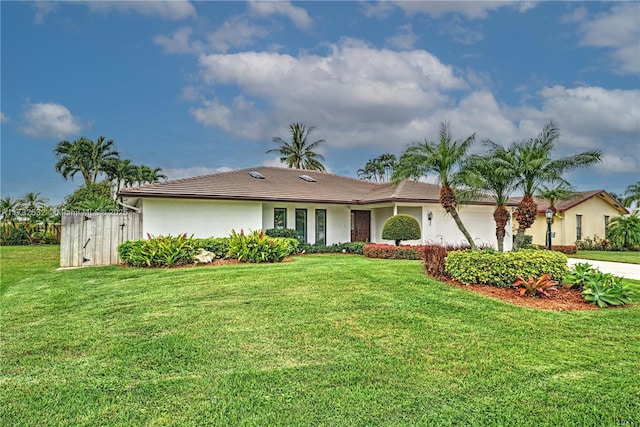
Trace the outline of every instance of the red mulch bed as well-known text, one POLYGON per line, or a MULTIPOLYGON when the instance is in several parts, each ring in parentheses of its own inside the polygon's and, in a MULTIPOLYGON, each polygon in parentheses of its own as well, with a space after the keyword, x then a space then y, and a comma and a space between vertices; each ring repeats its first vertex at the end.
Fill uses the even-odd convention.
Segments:
POLYGON ((551 298, 541 297, 520 296, 519 290, 515 288, 507 288, 492 286, 475 284, 471 285, 465 285, 459 282, 451 280, 443 280, 448 284, 473 292, 504 301, 516 305, 539 309, 555 311, 592 310, 598 309, 597 306, 586 302, 582 296, 580 290, 559 287, 557 291, 549 291, 551 298))

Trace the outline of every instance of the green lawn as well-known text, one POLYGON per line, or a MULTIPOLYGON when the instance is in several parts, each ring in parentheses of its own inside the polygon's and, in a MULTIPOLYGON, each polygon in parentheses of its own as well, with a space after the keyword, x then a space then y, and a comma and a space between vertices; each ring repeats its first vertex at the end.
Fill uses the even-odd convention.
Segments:
POLYGON ((626 251, 627 252, 615 251, 578 251, 578 253, 574 255, 569 255, 569 257, 589 260, 606 261, 627 263, 640 264, 640 252, 626 251))
POLYGON ((378 260, 348 255, 308 255, 280 264, 145 270, 110 267, 55 271, 56 247, 2 248, 2 348, 0 414, 3 425, 48 426, 154 425, 291 426, 396 425, 606 426, 640 424, 640 307, 579 312, 548 312, 516 307, 425 278, 419 262, 378 260), (28 258, 29 268, 19 267, 28 258))

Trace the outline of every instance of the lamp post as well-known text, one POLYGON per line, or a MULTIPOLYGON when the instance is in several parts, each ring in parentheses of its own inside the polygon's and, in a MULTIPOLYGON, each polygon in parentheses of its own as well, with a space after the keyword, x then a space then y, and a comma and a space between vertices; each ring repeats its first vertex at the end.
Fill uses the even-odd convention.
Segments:
POLYGON ((548 208, 545 213, 547 221, 547 248, 548 250, 552 250, 552 237, 551 226, 553 214, 553 211, 549 208, 548 208))

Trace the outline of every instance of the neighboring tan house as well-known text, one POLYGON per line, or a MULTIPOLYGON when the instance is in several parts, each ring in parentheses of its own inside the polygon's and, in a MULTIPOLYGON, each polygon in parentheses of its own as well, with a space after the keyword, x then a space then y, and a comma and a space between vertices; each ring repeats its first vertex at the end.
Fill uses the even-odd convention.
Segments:
MULTIPOLYGON (((600 239, 606 238, 606 228, 610 220, 614 217, 630 213, 627 209, 618 201, 603 189, 575 193, 576 197, 570 200, 557 202, 555 205, 557 212, 552 221, 552 245, 573 245, 579 240, 596 236, 600 239)), ((538 209, 538 214, 534 223, 527 233, 533 237, 532 243, 545 246, 546 239, 547 225, 545 213, 549 205, 547 201, 535 198, 538 209)), ((514 215, 514 235, 517 228, 517 222, 514 215)), ((521 198, 515 198, 511 200, 518 203, 521 198)))
MULTIPOLYGON (((154 235, 178 235, 184 233, 198 237, 227 237, 233 229, 254 230, 276 228, 291 228, 297 230, 301 241, 328 245, 352 241, 366 241, 384 243, 394 243, 381 238, 383 225, 388 218, 395 214, 409 214, 417 219, 421 227, 422 239, 403 243, 409 244, 432 243, 462 244, 466 241, 450 216, 446 215, 438 200, 440 186, 414 181, 403 181, 396 186, 388 183, 377 183, 315 171, 268 167, 257 167, 122 189, 119 194, 126 204, 142 212, 142 232, 154 235)), ((477 244, 496 247, 495 228, 493 217, 494 204, 491 199, 485 198, 459 208, 460 216, 477 244)), ((512 248, 511 224, 508 223, 505 250, 512 248)))

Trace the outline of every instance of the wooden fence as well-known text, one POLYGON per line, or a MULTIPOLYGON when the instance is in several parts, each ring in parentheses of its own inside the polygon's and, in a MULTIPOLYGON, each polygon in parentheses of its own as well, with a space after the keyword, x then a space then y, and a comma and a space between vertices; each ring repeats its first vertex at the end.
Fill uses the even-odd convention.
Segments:
POLYGON ((133 212, 99 213, 66 212, 62 216, 62 224, 60 248, 60 267, 71 267, 107 265, 118 264, 120 260, 117 252, 117 248, 119 244, 129 240, 141 240, 141 214, 133 212))

